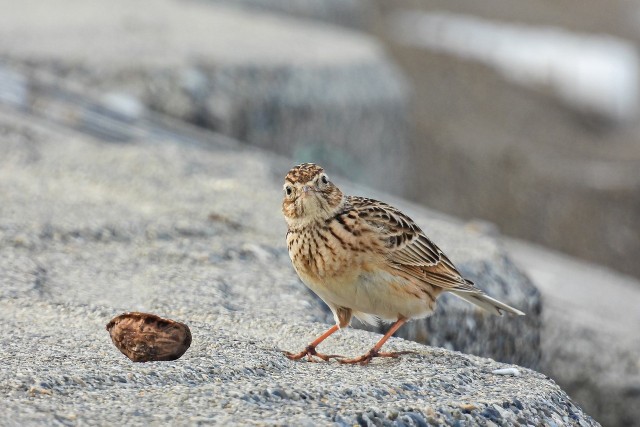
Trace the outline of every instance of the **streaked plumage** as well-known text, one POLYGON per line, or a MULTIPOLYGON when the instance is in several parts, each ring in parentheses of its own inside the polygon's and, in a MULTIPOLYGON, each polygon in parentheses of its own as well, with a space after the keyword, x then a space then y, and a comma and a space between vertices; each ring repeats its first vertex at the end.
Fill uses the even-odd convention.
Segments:
MULTIPOLYGON (((422 231, 410 218, 394 207, 372 199, 344 195, 328 178, 321 167, 309 162, 293 168, 285 178, 283 210, 288 226, 287 243, 293 266, 303 282, 330 307, 340 328, 347 326, 353 315, 366 322, 372 323, 379 319, 396 322, 394 331, 407 320, 425 317, 433 312, 438 294, 448 291, 496 315, 507 312, 519 315, 523 313, 486 295, 471 282, 463 278, 449 259, 422 231)), ((390 334, 387 334, 367 355, 348 361, 366 363, 373 357, 380 355, 379 349, 390 334)), ((327 336, 323 336, 304 351, 289 357, 294 358, 316 355, 315 346, 327 336)))

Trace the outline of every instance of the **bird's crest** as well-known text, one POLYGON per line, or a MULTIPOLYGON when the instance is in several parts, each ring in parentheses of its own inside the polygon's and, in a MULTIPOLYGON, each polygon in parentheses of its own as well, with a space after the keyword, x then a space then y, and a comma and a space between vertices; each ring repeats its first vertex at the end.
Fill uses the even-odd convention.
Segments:
POLYGON ((293 184, 298 183, 306 183, 312 180, 316 176, 322 173, 324 170, 323 168, 313 163, 304 163, 294 167, 290 170, 285 178, 285 180, 293 184))

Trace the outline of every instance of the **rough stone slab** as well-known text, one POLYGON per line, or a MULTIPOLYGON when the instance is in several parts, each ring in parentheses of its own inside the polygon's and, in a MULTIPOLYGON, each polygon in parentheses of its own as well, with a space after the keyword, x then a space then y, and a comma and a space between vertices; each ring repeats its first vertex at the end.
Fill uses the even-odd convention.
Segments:
MULTIPOLYGON (((260 151, 229 148, 227 143, 205 145, 158 138, 120 143, 106 143, 36 117, 0 109, 0 142, 4 155, 0 160, 0 192, 5 202, 0 205, 0 326, 5 333, 0 337, 0 391, 5 395, 0 408, 11 423, 128 424, 209 422, 239 424, 337 424, 346 425, 386 422, 397 425, 422 425, 426 422, 452 425, 459 421, 516 425, 524 422, 596 425, 552 382, 542 375, 519 367, 520 376, 504 376, 491 373, 509 365, 393 338, 389 348, 415 350, 417 354, 397 360, 379 360, 367 368, 288 361, 280 351, 300 349, 327 326, 322 307, 313 301, 293 273, 283 244, 284 222, 280 217, 280 180, 289 163, 260 151), (112 346, 104 324, 125 310, 144 310, 188 323, 194 336, 191 349, 177 362, 132 364, 112 346)), ((431 218, 426 228, 433 227, 438 239, 455 246, 472 237, 477 245, 452 253, 452 258, 469 267, 496 243, 444 220, 431 218)), ((325 351, 354 355, 364 352, 379 336, 349 328, 326 341, 325 351)), ((422 222, 428 213, 416 210, 414 216, 422 222)))
MULTIPOLYGON (((24 89, 32 103, 19 106, 62 126, 88 131, 101 138, 115 134, 128 137, 121 140, 128 144, 87 145, 68 136, 64 143, 58 135, 45 137, 20 125, 21 120, 6 129, 10 146, 5 178, 10 199, 30 208, 25 216, 14 209, 7 213, 6 240, 33 249, 44 248, 49 240, 61 240, 133 242, 142 247, 150 241, 179 237, 220 238, 219 243, 229 245, 224 236, 211 229, 208 218, 239 230, 249 223, 252 232, 265 232, 264 251, 283 255, 284 224, 279 212, 281 179, 292 163, 279 161, 277 170, 263 159, 264 153, 234 150, 228 142, 220 145, 203 131, 199 136, 213 145, 204 145, 175 123, 169 123, 175 129, 171 134, 153 123, 161 120, 152 114, 105 122, 112 112, 99 110, 100 105, 65 88, 63 82, 42 80, 32 74, 24 89), (25 172, 17 166, 27 164, 36 167, 31 173, 49 182, 50 168, 66 170, 44 194, 27 178, 15 180, 25 172), (210 162, 199 152, 205 148, 216 154, 210 162), (254 209, 253 202, 270 207, 266 212, 254 209), (13 226, 11 213, 20 215, 15 219, 22 227, 13 226), (57 140, 55 145, 41 144, 42 139, 57 140), (216 206, 210 211, 201 212, 202 206, 216 206), (243 170, 251 170, 251 175, 245 178, 243 170), (182 141, 183 148, 171 141, 182 141), (202 196, 203 189, 214 189, 202 196), (143 140, 148 146, 140 148, 143 140)), ((471 226, 461 230, 462 226, 389 196, 340 183, 347 193, 372 196, 392 203, 409 213, 452 258, 466 274, 492 295, 526 312, 529 316, 496 318, 454 298, 442 298, 435 316, 425 321, 416 321, 402 329, 401 335, 417 341, 494 358, 501 361, 536 368, 540 358, 540 299, 536 289, 512 264, 496 242, 471 226)), ((224 254, 211 257, 211 264, 224 258, 224 254)), ((326 310, 322 320, 334 322, 326 310)), ((199 256, 206 256, 207 247, 203 246, 199 256)), ((235 241, 228 250, 238 251, 235 241)), ((317 307, 327 308, 316 299, 317 307)), ((89 278, 93 271, 81 273, 89 278)), ((242 242, 251 245, 251 237, 242 242)), ((285 255, 286 268, 291 269, 285 255)))
POLYGON ((307 160, 314 158, 353 178, 387 189, 399 188, 405 169, 384 167, 407 154, 408 122, 408 89, 401 73, 388 58, 380 44, 368 35, 335 26, 274 14, 245 10, 206 1, 178 2, 163 0, 131 3, 121 0, 107 4, 91 4, 77 0, 0 4, 7 13, 0 17, 0 54, 18 63, 36 64, 86 87, 126 94, 138 98, 144 105, 246 142, 307 160), (385 168, 384 176, 377 172, 385 168))
MULTIPOLYGON (((2 299, 0 303, 0 321, 4 330, 0 352, 6 369, 0 371, 0 389, 5 397, 0 405, 6 420, 15 425, 27 423, 98 424, 123 423, 129 425, 210 423, 240 425, 269 425, 285 423, 299 425, 351 425, 383 422, 387 425, 453 425, 457 422, 520 425, 525 423, 567 425, 597 425, 567 398, 558 387, 541 374, 520 368, 520 376, 502 376, 491 373, 503 365, 490 360, 423 346, 394 338, 389 344, 398 349, 415 350, 417 354, 398 360, 385 360, 366 367, 292 362, 282 356, 281 349, 303 347, 307 333, 320 333, 324 325, 302 322, 285 314, 233 312, 211 314, 202 308, 165 312, 188 323, 193 333, 193 345, 179 361, 133 364, 111 345, 104 327, 113 308, 93 305, 35 302, 31 299, 2 299)), ((326 344, 331 351, 352 352, 366 348, 374 337, 365 331, 347 330, 326 344)))

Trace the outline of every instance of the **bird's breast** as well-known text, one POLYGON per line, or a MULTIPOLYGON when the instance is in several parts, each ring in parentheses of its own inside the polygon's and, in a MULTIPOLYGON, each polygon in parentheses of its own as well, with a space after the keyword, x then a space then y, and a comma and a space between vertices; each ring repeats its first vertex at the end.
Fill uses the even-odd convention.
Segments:
POLYGON ((294 267, 306 284, 308 278, 313 281, 333 281, 350 277, 355 277, 363 270, 380 258, 379 245, 359 229, 356 224, 341 223, 336 221, 332 221, 328 223, 322 223, 289 232, 287 236, 287 242, 290 256, 294 267))
POLYGON ((422 292, 413 281, 398 274, 390 269, 380 243, 371 240, 366 232, 361 231, 357 237, 349 231, 349 226, 343 228, 339 223, 322 227, 307 228, 296 231, 290 231, 287 237, 289 252, 294 267, 304 283, 330 305, 351 308, 359 312, 373 314, 385 319, 395 320, 401 316, 409 318, 426 315, 432 308, 433 300, 428 293, 422 292))

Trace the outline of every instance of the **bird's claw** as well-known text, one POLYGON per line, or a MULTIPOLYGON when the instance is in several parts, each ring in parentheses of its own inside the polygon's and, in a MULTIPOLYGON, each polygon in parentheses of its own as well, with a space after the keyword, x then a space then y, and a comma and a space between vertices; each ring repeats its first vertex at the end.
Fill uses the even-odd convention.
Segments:
POLYGON ((306 356, 309 362, 318 362, 314 358, 314 356, 324 361, 328 361, 333 358, 341 358, 344 356, 336 355, 328 355, 321 353, 317 352, 314 346, 309 345, 305 349, 298 353, 284 352, 285 356, 291 360, 300 360, 306 356))

